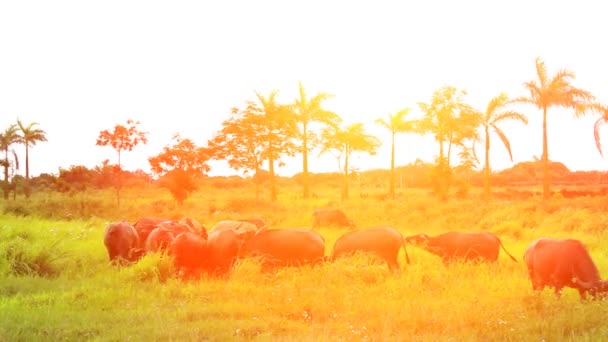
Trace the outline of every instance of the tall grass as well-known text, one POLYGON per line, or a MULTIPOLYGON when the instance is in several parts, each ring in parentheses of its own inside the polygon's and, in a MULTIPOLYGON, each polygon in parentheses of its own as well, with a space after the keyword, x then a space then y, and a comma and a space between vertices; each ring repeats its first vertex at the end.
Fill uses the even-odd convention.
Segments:
MULTIPOLYGON (((5 203, 0 218, 0 341, 125 341, 202 341, 252 340, 305 341, 506 341, 605 340, 608 328, 604 323, 608 308, 606 301, 581 301, 576 291, 567 288, 558 300, 550 290, 533 294, 523 262, 515 263, 502 253, 496 265, 456 264, 446 268, 436 256, 408 245, 412 265, 405 265, 403 251, 399 256, 402 272, 391 273, 386 266, 362 254, 313 267, 285 268, 266 273, 252 260, 241 261, 227 279, 205 278, 187 281, 176 278, 171 259, 160 255, 149 255, 130 267, 119 268, 109 264, 103 242, 103 232, 108 222, 124 218, 133 221, 141 216, 194 217, 209 227, 219 220, 236 217, 261 216, 275 227, 309 227, 313 208, 328 205, 340 206, 359 226, 392 225, 406 235, 424 232, 432 235, 450 230, 485 230, 497 233, 508 250, 520 260, 527 245, 540 236, 574 237, 582 240, 588 247, 602 274, 608 276, 606 199, 598 197, 569 200, 557 197, 544 204, 537 197, 521 202, 492 201, 481 202, 476 198, 440 202, 418 190, 401 194, 396 201, 386 201, 372 195, 341 202, 327 196, 305 201, 286 193, 276 204, 239 195, 239 189, 211 189, 188 200, 183 207, 176 207, 164 192, 124 190, 125 199, 119 208, 113 208, 114 194, 90 193, 98 207, 86 215, 64 216, 74 208, 56 194, 39 195, 30 202, 5 203), (62 213, 55 216, 45 214, 44 200, 54 210, 62 213), (20 204, 27 216, 10 210, 20 204)), ((318 231, 325 237, 328 256, 335 240, 348 230, 323 228, 318 231)))

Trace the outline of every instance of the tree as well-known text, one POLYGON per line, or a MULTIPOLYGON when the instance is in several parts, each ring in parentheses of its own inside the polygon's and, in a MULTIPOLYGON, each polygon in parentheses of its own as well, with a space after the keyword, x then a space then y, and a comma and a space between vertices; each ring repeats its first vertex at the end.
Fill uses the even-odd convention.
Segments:
POLYGON ((153 173, 159 176, 161 186, 166 187, 171 193, 178 205, 182 205, 185 200, 197 189, 197 185, 196 180, 210 170, 207 162, 210 158, 208 150, 204 148, 196 146, 192 140, 188 139, 183 139, 177 134, 172 138, 175 142, 173 145, 164 147, 162 152, 156 156, 148 158, 153 173))
POLYGON ((438 195, 444 200, 447 196, 452 179, 451 154, 453 146, 463 149, 469 148, 466 143, 478 139, 476 130, 479 125, 481 119, 478 112, 474 111, 469 105, 464 102, 465 90, 459 90, 455 87, 445 86, 434 92, 430 103, 419 102, 419 106, 425 115, 420 122, 420 133, 428 132, 434 134, 435 138, 439 145, 439 155, 436 161, 436 168, 433 174, 433 186, 438 195), (447 143, 447 154, 445 151, 447 143))
POLYGON ((465 142, 476 137, 476 129, 480 121, 479 114, 473 110, 469 105, 464 102, 464 98, 466 91, 455 88, 456 87, 445 86, 434 92, 430 103, 419 102, 419 106, 425 115, 420 122, 420 132, 424 133, 427 132, 434 134, 435 138, 439 145, 439 160, 444 160, 449 168, 450 165, 451 154, 453 146, 465 146, 465 142), (445 144, 447 144, 447 154, 446 149, 445 144))
POLYGON ((4 179, 3 183, 4 199, 8 199, 9 197, 10 182, 9 181, 9 168, 12 166, 17 169, 19 168, 17 153, 9 147, 14 144, 19 142, 18 130, 17 126, 13 124, 6 128, 4 132, 0 133, 0 148, 4 153, 4 159, 0 161, 1 166, 4 168, 4 179), (11 152, 13 156, 14 164, 9 160, 9 152, 11 152))
MULTIPOLYGON (((295 137, 296 130, 295 123, 289 114, 289 110, 288 106, 281 105, 276 102, 276 95, 278 91, 274 90, 266 97, 258 92, 255 93, 261 106, 257 107, 261 116, 263 117, 263 129, 260 133, 263 139, 266 143, 266 148, 264 154, 268 161, 271 201, 277 200, 277 195, 274 164, 276 160, 279 160, 282 154, 293 155, 295 146, 291 140, 295 137)), ((249 104, 254 106, 255 109, 255 104, 249 104)))
POLYGON ((598 111, 601 107, 596 102, 594 96, 589 92, 573 86, 572 82, 575 78, 575 73, 566 69, 559 70, 553 77, 548 76, 545 64, 540 57, 536 57, 536 73, 537 79, 523 83, 530 95, 526 97, 520 97, 514 100, 515 103, 524 103, 533 105, 542 111, 542 154, 541 159, 543 166, 543 197, 548 198, 550 193, 549 155, 548 144, 547 119, 547 112, 550 107, 561 107, 574 109, 576 117, 580 117, 589 111, 598 111))
POLYGON ((389 191, 390 198, 395 198, 395 137, 397 133, 416 132, 417 130, 417 120, 405 120, 405 117, 409 114, 410 108, 406 108, 389 116, 387 121, 382 118, 378 118, 375 122, 387 129, 391 132, 391 159, 390 168, 389 191))
POLYGON ((353 152, 359 151, 368 153, 373 155, 382 142, 376 137, 365 132, 364 127, 362 123, 356 123, 343 128, 337 125, 330 125, 323 130, 321 135, 323 143, 321 153, 332 152, 337 158, 341 169, 343 182, 341 198, 346 200, 349 196, 348 178, 349 174, 349 159, 353 152), (343 167, 340 166, 344 157, 343 167))
POLYGON ((208 146, 215 160, 226 160, 231 167, 237 170, 252 171, 257 175, 264 160, 268 161, 270 190, 271 200, 276 200, 277 196, 275 181, 275 162, 279 162, 284 155, 294 155, 295 146, 292 140, 296 134, 295 124, 287 106, 279 105, 275 99, 277 91, 273 91, 267 98, 256 92, 258 101, 248 101, 244 109, 233 108, 230 118, 222 123, 222 129, 208 142, 208 146))
POLYGON ((314 132, 310 130, 310 125, 315 122, 326 124, 337 124, 341 119, 334 113, 322 108, 322 103, 333 96, 326 93, 319 93, 309 99, 302 84, 300 81, 299 86, 299 98, 296 99, 292 107, 299 130, 298 135, 301 142, 301 147, 303 171, 302 176, 303 194, 303 198, 308 199, 310 195, 309 173, 308 166, 308 153, 318 142, 318 138, 314 132))
POLYGON ((502 130, 498 126, 498 124, 506 120, 514 120, 522 122, 526 125, 528 122, 527 117, 519 112, 507 109, 507 107, 510 103, 508 97, 505 93, 501 93, 490 101, 487 106, 485 113, 481 114, 482 118, 482 123, 484 131, 485 141, 484 179, 484 193, 487 198, 490 194, 490 173, 491 171, 489 159, 490 145, 490 130, 491 130, 498 135, 509 154, 511 161, 513 161, 512 153, 509 140, 502 130))
POLYGON ((135 121, 128 119, 125 125, 115 125, 114 130, 113 131, 105 130, 101 131, 98 138, 97 137, 96 145, 101 146, 110 146, 116 150, 118 155, 118 167, 121 168, 121 151, 132 151, 132 149, 140 143, 144 144, 148 143, 146 138, 147 132, 140 131, 137 127, 140 123, 139 121, 135 121))
POLYGON ((30 195, 29 176, 29 147, 36 145, 37 142, 43 141, 47 141, 46 134, 45 130, 35 127, 39 125, 37 122, 32 122, 28 125, 24 125, 18 118, 17 125, 21 133, 19 140, 19 142, 25 145, 25 194, 28 199, 30 195))
POLYGON ((137 126, 140 125, 140 121, 135 121, 128 119, 125 125, 115 125, 115 126, 113 131, 105 130, 101 131, 97 139, 96 144, 98 146, 110 146, 116 150, 118 155, 118 160, 116 172, 117 176, 116 183, 117 204, 120 205, 120 190, 122 185, 121 180, 121 175, 122 171, 121 166, 121 151, 132 151, 132 149, 140 143, 145 144, 147 143, 146 132, 139 130, 137 126))

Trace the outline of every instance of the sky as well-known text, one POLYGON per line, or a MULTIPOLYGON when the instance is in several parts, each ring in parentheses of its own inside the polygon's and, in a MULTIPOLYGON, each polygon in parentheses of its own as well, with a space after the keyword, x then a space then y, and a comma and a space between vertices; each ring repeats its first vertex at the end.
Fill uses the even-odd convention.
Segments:
MULTIPOLYGON (((294 102, 300 80, 310 96, 323 91, 335 96, 324 104, 343 118, 345 124, 361 122, 384 143, 376 155, 354 154, 351 165, 362 170, 390 167, 390 135, 373 121, 409 107, 412 119, 422 115, 417 103, 430 101, 434 91, 446 85, 467 90, 466 101, 482 112, 490 100, 502 91, 513 97, 527 95, 522 83, 536 79, 535 58, 542 57, 550 75, 564 68, 575 72, 574 85, 592 92, 602 103, 608 103, 608 50, 605 45, 608 26, 602 1, 350 1, 60 1, 0 1, 0 131, 19 120, 25 123, 37 122, 49 140, 30 148, 30 176, 58 171, 79 164, 91 168, 107 160, 116 164, 118 155, 111 147, 95 146, 99 132, 131 119, 141 121, 140 129, 148 133, 148 143, 123 153, 121 159, 124 169, 150 171, 148 158, 159 154, 176 132, 202 146, 219 130, 233 108, 255 99, 255 91, 266 94, 277 88, 279 102, 294 102)), ((563 163, 572 170, 606 170, 608 163, 596 150, 592 129, 598 115, 575 118, 573 112, 552 107, 549 112, 549 158, 563 163)), ((540 156, 542 148, 541 111, 529 105, 516 108, 529 117, 529 125, 514 122, 501 125, 512 144, 513 162, 497 137, 492 135, 491 167, 497 171, 540 156)), ((396 165, 405 165, 419 159, 432 163, 439 149, 431 136, 398 134, 396 165)), ((310 164, 310 172, 338 172, 335 156, 313 154, 310 164)), ((301 171, 301 157, 288 158, 277 173, 288 176, 301 171)), ((210 175, 236 174, 221 162, 212 162, 210 175)), ((23 164, 24 146, 14 146, 23 164)), ((608 127, 600 131, 608 146, 608 127)), ((482 159, 481 143, 477 152, 482 159)))

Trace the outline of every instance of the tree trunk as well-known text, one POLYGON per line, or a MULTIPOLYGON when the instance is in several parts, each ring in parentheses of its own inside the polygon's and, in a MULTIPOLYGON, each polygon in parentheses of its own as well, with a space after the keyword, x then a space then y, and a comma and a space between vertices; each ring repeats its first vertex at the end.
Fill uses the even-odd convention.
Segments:
POLYGON ((29 145, 26 141, 25 146, 25 170, 26 174, 25 181, 24 187, 25 185, 25 190, 24 188, 26 198, 29 198, 30 196, 29 176, 29 145))
POLYGON ((349 172, 348 168, 349 162, 349 150, 348 145, 345 151, 345 160, 343 176, 342 198, 343 199, 348 199, 349 195, 348 182, 348 178, 349 172))
POLYGON ((8 158, 8 149, 9 148, 5 149, 4 169, 4 182, 3 187, 4 195, 4 199, 7 200, 9 199, 9 191, 8 172, 9 165, 8 158))
POLYGON ((122 180, 121 159, 121 155, 120 150, 116 150, 118 151, 118 166, 116 172, 116 196, 117 206, 119 209, 120 205, 120 193, 122 185, 122 180))
POLYGON ((270 180, 269 178, 270 184, 270 197, 273 202, 277 200, 277 196, 275 180, 274 165, 274 158, 272 150, 269 154, 269 174, 270 180))
POLYGON ((489 153, 490 147, 489 132, 489 127, 485 126, 485 152, 484 175, 484 196, 489 199, 490 193, 490 176, 489 153))
POLYGON ((255 171, 253 179, 255 185, 256 203, 259 201, 260 189, 258 181, 257 176, 259 176, 258 172, 259 172, 258 162, 256 159, 256 164, 255 171))
POLYGON ((542 155, 543 177, 543 198, 545 199, 550 196, 550 180, 549 163, 548 152, 547 129, 547 109, 545 106, 543 109, 543 150, 542 155))
POLYGON ((310 196, 309 182, 308 167, 308 150, 307 143, 308 145, 307 129, 307 125, 305 122, 303 125, 303 152, 302 150, 303 156, 303 179, 302 177, 303 185, 303 198, 307 200, 310 196))
POLYGON ((390 174, 389 189, 389 194, 390 198, 394 199, 395 197, 395 132, 392 132, 391 156, 390 174))

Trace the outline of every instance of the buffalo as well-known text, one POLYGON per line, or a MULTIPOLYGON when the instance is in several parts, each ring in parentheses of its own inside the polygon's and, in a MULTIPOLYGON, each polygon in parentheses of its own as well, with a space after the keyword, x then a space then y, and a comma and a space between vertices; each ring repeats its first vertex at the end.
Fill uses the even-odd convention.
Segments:
POLYGON ((189 227, 192 232, 198 233, 202 236, 206 238, 207 233, 206 229, 200 222, 193 218, 189 217, 182 217, 178 222, 178 223, 183 224, 189 227))
POLYGON ((259 229, 263 228, 267 226, 266 222, 261 218, 257 217, 253 217, 249 218, 239 219, 238 221, 251 223, 253 224, 259 229))
POLYGON ((147 238, 151 231, 155 229, 161 222, 169 221, 169 219, 158 217, 143 217, 136 221, 133 226, 137 233, 139 237, 140 241, 140 248, 144 249, 147 238))
POLYGON ((601 279, 599 272, 588 251, 581 241, 573 239, 540 238, 534 241, 525 251, 524 258, 532 285, 533 290, 541 290, 546 286, 554 288, 556 296, 560 297, 563 287, 570 287, 578 290, 581 299, 585 299, 588 292, 595 298, 597 295, 608 291, 608 282, 601 279))
POLYGON ((391 271, 399 270, 399 264, 397 259, 401 246, 404 249, 406 262, 410 263, 409 257, 406 248, 405 241, 401 233, 393 227, 375 227, 346 233, 337 239, 334 244, 330 258, 331 263, 338 258, 351 255, 357 252, 364 252, 378 257, 385 261, 391 271))
POLYGON ((445 265, 455 261, 476 261, 495 262, 498 260, 499 250, 501 247, 514 262, 518 261, 506 250, 498 237, 490 232, 449 232, 432 237, 425 234, 421 234, 407 237, 406 242, 423 248, 427 251, 440 257, 445 265))
POLYGON ((210 233, 207 242, 208 253, 209 259, 207 269, 208 272, 213 275, 224 275, 231 271, 237 259, 239 251, 243 244, 244 237, 234 230, 230 229, 218 230, 210 233))
POLYGON ((313 228, 324 227, 350 227, 354 229, 355 225, 352 220, 349 219, 342 210, 329 208, 322 208, 316 209, 313 213, 313 221, 312 226, 313 228))
POLYGON ((199 234, 189 231, 185 231, 176 236, 170 243, 168 253, 173 256, 174 264, 179 274, 186 278, 197 277, 208 268, 209 256, 209 251, 206 239, 199 234))
POLYGON ((266 269, 278 266, 296 266, 308 264, 316 265, 324 261, 325 239, 318 233, 308 229, 265 229, 259 231, 252 237, 245 241, 239 253, 240 257, 257 257, 261 258, 263 268, 266 269))
POLYGON ((137 260, 141 256, 138 249, 139 245, 139 238, 137 233, 133 226, 123 220, 122 222, 112 223, 108 225, 105 232, 104 241, 105 246, 108 252, 110 261, 114 264, 118 264, 123 265, 137 260))
POLYGON ((259 229, 255 224, 248 222, 240 220, 225 220, 217 222, 209 231, 208 234, 216 233, 222 231, 229 230, 233 230, 239 235, 246 239, 252 237, 259 229))
POLYGON ((165 251, 168 247, 176 235, 170 230, 162 227, 155 228, 149 233, 145 243, 145 249, 146 253, 151 253, 165 251))

